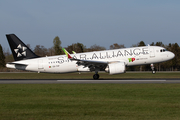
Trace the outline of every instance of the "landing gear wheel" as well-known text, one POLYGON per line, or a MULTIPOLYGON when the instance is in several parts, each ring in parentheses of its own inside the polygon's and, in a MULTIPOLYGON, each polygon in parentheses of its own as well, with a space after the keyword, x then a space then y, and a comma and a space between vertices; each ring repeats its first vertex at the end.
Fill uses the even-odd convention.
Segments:
POLYGON ((153 69, 152 74, 155 74, 157 72, 154 70, 153 69))
POLYGON ((99 74, 95 74, 92 76, 94 77, 92 78, 96 80, 99 79, 99 74))
POLYGON ((156 73, 156 69, 155 69, 153 64, 150 65, 152 70, 152 74, 155 74, 156 73))

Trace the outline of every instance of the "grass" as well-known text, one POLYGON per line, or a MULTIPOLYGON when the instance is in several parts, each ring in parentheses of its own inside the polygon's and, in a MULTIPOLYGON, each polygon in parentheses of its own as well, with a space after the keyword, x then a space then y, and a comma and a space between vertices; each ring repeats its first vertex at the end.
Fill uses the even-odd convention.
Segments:
MULTIPOLYGON (((30 120, 47 120, 51 119, 56 120, 92 120, 90 119, 97 120, 141 120, 180 120, 180 84, 0 84, 0 120, 19 120, 23 119, 30 120)), ((92 79, 92 75, 95 73, 84 73, 80 74, 76 73, 65 74, 25 73, 0 73, 0 79, 92 79)), ((101 79, 130 79, 134 78, 139 79, 164 78, 167 79, 176 78, 180 78, 180 73, 158 73, 154 74, 148 73, 130 73, 115 75, 109 75, 106 73, 100 73, 101 79)))
MULTIPOLYGON (((0 73, 0 79, 92 79, 92 77, 94 73, 92 72, 90 73, 80 73, 82 74, 76 73, 61 74, 57 74, 39 73, 0 73)), ((108 73, 99 73, 100 75, 100 79, 161 79, 180 78, 180 74, 179 72, 161 73, 151 74, 153 73, 149 72, 147 73, 129 73, 113 75, 109 75, 108 73)))
POLYGON ((90 119, 97 120, 120 120, 118 119, 125 120, 175 120, 180 120, 180 84, 0 84, 0 120, 19 120, 23 119, 30 120, 47 120, 51 119, 56 120, 92 120, 90 119))

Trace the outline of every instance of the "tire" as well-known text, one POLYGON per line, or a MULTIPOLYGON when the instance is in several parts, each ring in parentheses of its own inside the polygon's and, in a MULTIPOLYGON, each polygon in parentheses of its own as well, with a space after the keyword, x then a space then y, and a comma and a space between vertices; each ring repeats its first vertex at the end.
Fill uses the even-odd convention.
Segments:
POLYGON ((152 74, 155 74, 157 72, 154 70, 153 69, 152 74))
POLYGON ((92 78, 96 80, 99 79, 99 74, 95 74, 92 76, 94 77, 92 78))

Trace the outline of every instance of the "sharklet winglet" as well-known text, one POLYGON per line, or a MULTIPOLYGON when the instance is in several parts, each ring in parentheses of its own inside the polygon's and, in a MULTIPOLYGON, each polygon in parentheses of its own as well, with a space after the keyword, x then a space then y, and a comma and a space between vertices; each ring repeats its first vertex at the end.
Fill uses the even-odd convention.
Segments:
POLYGON ((64 52, 68 58, 68 59, 72 59, 72 58, 68 52, 68 51, 65 50, 67 49, 62 48, 64 52))
POLYGON ((77 54, 75 53, 77 52, 73 51, 72 50, 73 54, 77 54))

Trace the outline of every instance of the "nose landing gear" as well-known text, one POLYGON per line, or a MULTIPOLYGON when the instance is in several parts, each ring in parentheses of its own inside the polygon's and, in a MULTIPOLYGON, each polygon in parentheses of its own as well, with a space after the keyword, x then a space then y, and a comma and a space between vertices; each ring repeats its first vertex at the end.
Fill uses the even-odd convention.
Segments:
POLYGON ((150 65, 152 70, 152 74, 155 74, 156 72, 156 71, 153 64, 150 65))

